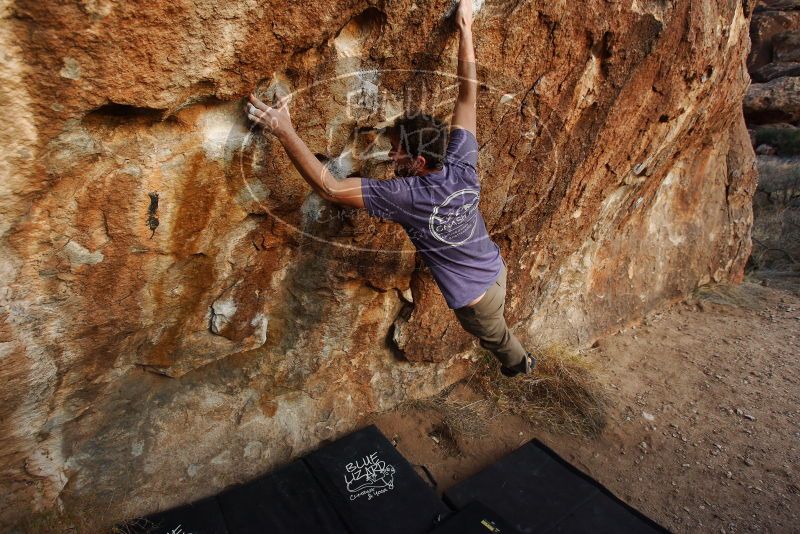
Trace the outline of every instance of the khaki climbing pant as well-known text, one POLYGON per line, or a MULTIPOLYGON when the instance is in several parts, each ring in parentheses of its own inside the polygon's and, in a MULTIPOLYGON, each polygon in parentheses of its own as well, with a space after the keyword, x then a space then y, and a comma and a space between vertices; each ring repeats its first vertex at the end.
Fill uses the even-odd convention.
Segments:
POLYGON ((491 352, 505 367, 512 367, 522 362, 527 353, 519 341, 509 329, 504 319, 507 267, 503 259, 503 266, 496 280, 487 289, 485 295, 474 305, 454 309, 455 314, 463 328, 471 334, 479 338, 480 345, 491 352))

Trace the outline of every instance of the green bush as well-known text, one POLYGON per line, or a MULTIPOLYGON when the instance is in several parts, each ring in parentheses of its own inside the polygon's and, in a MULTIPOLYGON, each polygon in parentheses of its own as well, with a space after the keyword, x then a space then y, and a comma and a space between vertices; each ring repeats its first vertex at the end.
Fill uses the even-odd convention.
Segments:
POLYGON ((778 154, 782 156, 789 156, 800 155, 800 128, 788 128, 764 127, 758 129, 755 134, 756 142, 756 146, 763 144, 769 145, 775 148, 778 154))

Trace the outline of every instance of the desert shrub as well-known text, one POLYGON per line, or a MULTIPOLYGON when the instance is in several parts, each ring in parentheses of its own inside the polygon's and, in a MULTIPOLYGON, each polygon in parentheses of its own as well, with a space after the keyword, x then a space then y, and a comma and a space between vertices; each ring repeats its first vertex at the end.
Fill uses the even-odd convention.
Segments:
POLYGON ((769 145, 775 148, 778 155, 785 156, 791 156, 800 155, 800 128, 787 128, 771 127, 767 126, 757 130, 755 134, 756 146, 763 144, 769 145))

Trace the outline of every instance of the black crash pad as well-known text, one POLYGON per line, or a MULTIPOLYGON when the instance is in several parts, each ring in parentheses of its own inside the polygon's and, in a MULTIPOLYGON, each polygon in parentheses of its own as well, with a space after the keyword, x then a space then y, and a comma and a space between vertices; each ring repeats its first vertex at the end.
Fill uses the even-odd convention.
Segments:
POLYGON ((228 534, 221 510, 216 497, 209 497, 198 501, 139 519, 121 528, 121 532, 156 534, 228 534))
POLYGON ((447 503, 458 509, 477 499, 496 512, 522 533, 542 532, 642 533, 665 532, 663 528, 617 498, 599 483, 569 464, 539 441, 534 440, 470 478, 452 487, 443 494, 447 503))
POLYGON ((306 456, 305 461, 333 504, 336 510, 352 534, 408 534, 427 533, 434 527, 437 520, 450 512, 430 486, 423 481, 408 462, 375 426, 371 425, 336 441, 306 456))
POLYGON ((477 501, 473 501, 449 517, 438 527, 433 530, 430 534, 519 534, 516 530, 506 521, 486 506, 477 501))
POLYGON ((218 496, 220 506, 229 530, 231 534, 295 534, 299 533, 346 534, 346 529, 305 464, 299 460, 284 467, 245 484, 232 487, 218 496))

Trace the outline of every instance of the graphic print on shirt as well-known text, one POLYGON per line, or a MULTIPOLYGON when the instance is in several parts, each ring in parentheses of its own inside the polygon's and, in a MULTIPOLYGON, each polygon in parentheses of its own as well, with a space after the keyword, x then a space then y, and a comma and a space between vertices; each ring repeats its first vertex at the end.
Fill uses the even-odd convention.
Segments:
POLYGON ((478 211, 478 206, 480 195, 479 190, 466 188, 457 191, 448 196, 443 202, 434 208, 429 218, 429 229, 433 237, 439 241, 450 245, 457 246, 467 242, 472 236, 476 228, 478 211))

